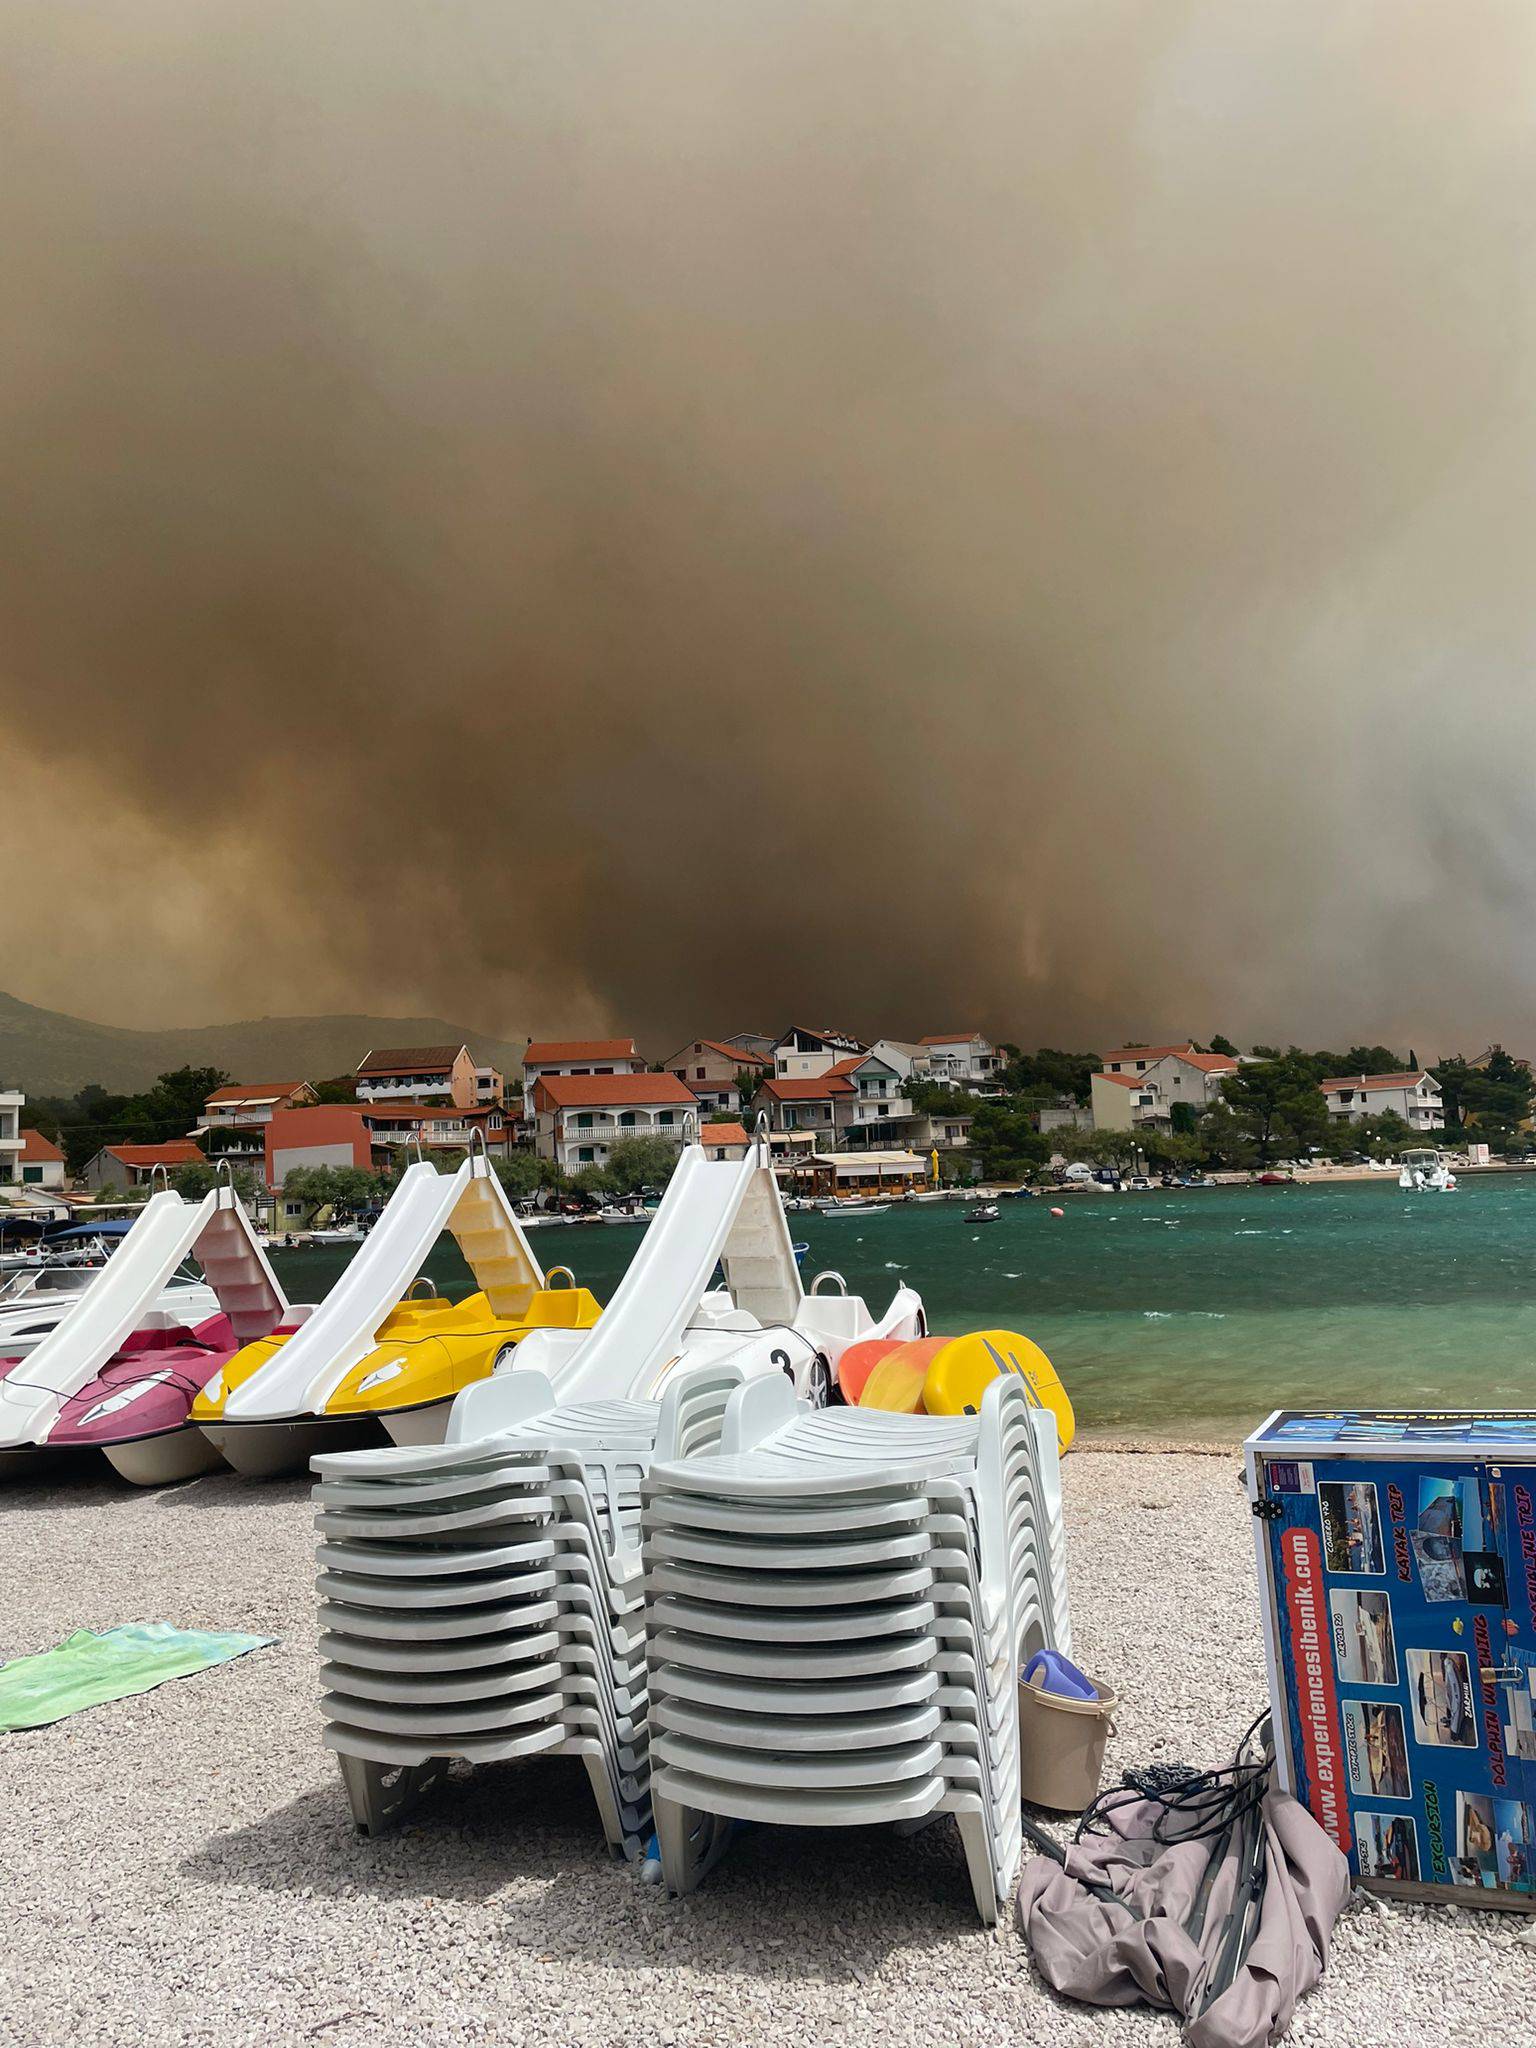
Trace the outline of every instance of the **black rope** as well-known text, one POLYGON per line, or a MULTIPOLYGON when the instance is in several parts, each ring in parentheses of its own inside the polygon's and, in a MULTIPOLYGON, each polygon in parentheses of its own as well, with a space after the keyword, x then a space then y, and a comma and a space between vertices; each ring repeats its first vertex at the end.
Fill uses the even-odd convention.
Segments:
POLYGON ((1259 1807, 1268 1790, 1274 1755, 1267 1736, 1257 1757, 1249 1758, 1249 1749, 1268 1717, 1262 1712, 1244 1733, 1231 1766, 1203 1771, 1181 1762, 1159 1763, 1128 1769, 1119 1784, 1103 1792, 1084 1810, 1073 1839, 1111 1832, 1110 1816, 1145 1801, 1160 1808, 1151 1825, 1151 1838, 1161 1845, 1212 1839, 1238 1826, 1259 1807))

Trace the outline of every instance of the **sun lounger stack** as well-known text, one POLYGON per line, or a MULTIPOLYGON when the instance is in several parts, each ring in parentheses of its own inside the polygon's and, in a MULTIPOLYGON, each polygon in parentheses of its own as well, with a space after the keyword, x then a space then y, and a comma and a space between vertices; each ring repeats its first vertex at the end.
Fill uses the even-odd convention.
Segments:
POLYGON ((548 1752, 582 1756, 611 1847, 637 1856, 649 1831, 644 1625, 638 1540, 643 1476, 655 1456, 685 1462, 717 1444, 727 1399, 742 1379, 735 1367, 703 1367, 679 1376, 662 1402, 602 1401, 559 1406, 544 1375, 522 1370, 494 1376, 457 1397, 445 1444, 317 1456, 314 1467, 326 1745, 337 1753, 355 1820, 370 1835, 391 1823, 444 1775, 452 1758, 487 1762, 548 1752))
POLYGON ((654 1462, 643 1488, 653 1804, 664 1879, 674 1893, 689 1892, 720 1853, 733 1820, 830 1827, 899 1822, 913 1828, 945 1812, 956 1816, 979 1914, 993 1924, 1020 1862, 1017 1684, 1021 1664, 1039 1646, 1066 1647, 1067 1622, 1058 1533, 1056 1428, 1011 1374, 989 1386, 979 1415, 947 1419, 850 1409, 811 1414, 796 1406, 786 1382, 755 1380, 731 1397, 719 1453, 690 1464, 654 1462))

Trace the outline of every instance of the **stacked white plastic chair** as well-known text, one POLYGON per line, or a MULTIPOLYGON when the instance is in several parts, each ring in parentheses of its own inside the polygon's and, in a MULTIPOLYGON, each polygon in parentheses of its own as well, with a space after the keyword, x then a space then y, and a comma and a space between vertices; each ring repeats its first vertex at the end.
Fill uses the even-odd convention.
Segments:
POLYGON ((742 1382, 735 1367, 703 1367, 679 1377, 661 1402, 598 1401, 560 1406, 543 1374, 521 1370, 493 1376, 457 1396, 445 1444, 328 1455, 314 1459, 326 1745, 337 1753, 356 1823, 370 1835, 393 1822, 446 1772, 450 1760, 491 1761, 551 1752, 582 1756, 610 1846, 635 1857, 649 1833, 644 1624, 638 1543, 641 1482, 654 1456, 686 1462, 718 1443, 727 1398, 742 1382))
POLYGON ((945 1812, 956 1816, 979 1914, 991 1925, 1015 1878, 1020 1855, 1017 1688, 1020 1665, 1038 1647, 1069 1648, 1054 1418, 1030 1404, 1023 1382, 1008 1374, 989 1386, 978 1417, 933 1418, 848 1409, 812 1414, 796 1404, 786 1382, 755 1380, 730 1398, 719 1454, 688 1464, 655 1462, 643 1487, 653 1805, 664 1879, 674 1893, 690 1891, 720 1853, 734 1820, 831 1827, 894 1822, 914 1828, 945 1812))

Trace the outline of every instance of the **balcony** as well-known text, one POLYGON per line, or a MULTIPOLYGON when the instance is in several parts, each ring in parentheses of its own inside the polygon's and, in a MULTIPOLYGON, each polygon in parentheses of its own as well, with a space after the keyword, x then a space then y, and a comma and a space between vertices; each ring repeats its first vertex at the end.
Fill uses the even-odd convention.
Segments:
POLYGON ((872 1097, 858 1099, 853 1109, 849 1121, 852 1126, 883 1124, 912 1118, 916 1114, 910 1099, 904 1096, 872 1097))
POLYGON ((653 1121, 636 1121, 623 1125, 611 1117, 603 1117, 594 1113, 592 1124, 583 1126, 570 1117, 566 1118, 559 1129, 560 1141, 568 1146, 594 1143, 609 1144, 627 1139, 646 1137, 660 1137, 681 1144, 683 1136, 682 1119, 666 1124, 653 1121))
POLYGON ((452 1082, 450 1074, 440 1073, 421 1077, 357 1077, 356 1090, 359 1101, 403 1099, 414 1100, 437 1096, 452 1096, 452 1082))

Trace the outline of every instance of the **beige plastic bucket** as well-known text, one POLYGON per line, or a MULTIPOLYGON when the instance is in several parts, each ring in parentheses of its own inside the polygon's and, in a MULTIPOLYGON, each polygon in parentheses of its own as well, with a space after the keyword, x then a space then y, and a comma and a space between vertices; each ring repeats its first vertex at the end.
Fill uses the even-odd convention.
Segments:
POLYGON ((1106 1740, 1112 1732, 1116 1697, 1094 1680, 1100 1696, 1091 1702, 1071 1699, 1042 1690, 1037 1683, 1019 1684, 1020 1758, 1021 1796, 1025 1802, 1055 1810, 1081 1812, 1099 1793, 1106 1740))

